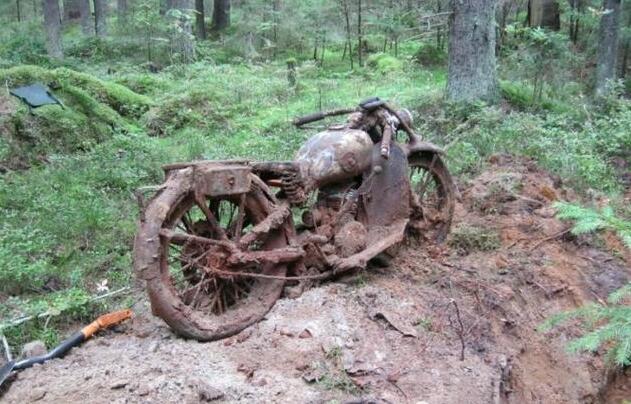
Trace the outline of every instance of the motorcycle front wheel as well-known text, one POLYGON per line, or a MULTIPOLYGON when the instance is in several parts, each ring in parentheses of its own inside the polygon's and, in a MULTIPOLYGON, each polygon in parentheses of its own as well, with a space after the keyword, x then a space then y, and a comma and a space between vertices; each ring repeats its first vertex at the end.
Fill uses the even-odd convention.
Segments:
MULTIPOLYGON (((137 271, 146 282, 153 313, 161 318, 179 335, 201 341, 211 341, 231 336, 262 319, 280 296, 284 285, 283 279, 253 278, 239 275, 231 276, 231 271, 256 273, 283 278, 288 270, 284 264, 260 263, 256 267, 236 268, 228 263, 228 254, 221 244, 221 239, 236 243, 273 211, 274 205, 269 193, 260 188, 266 184, 253 181, 251 190, 244 194, 196 198, 190 187, 190 174, 183 169, 171 173, 160 192, 147 206, 135 240, 134 251, 134 263, 137 271)), ((247 251, 264 251, 287 246, 287 240, 283 228, 272 230, 264 237, 246 247, 247 251)))

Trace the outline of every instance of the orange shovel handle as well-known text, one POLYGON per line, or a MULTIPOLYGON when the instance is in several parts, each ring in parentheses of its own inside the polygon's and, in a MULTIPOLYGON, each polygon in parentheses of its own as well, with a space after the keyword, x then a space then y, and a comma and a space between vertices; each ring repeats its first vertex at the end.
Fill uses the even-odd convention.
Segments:
POLYGON ((86 339, 90 338, 93 334, 101 330, 120 323, 132 317, 132 311, 128 309, 114 312, 103 315, 98 318, 90 324, 84 327, 81 331, 86 339))

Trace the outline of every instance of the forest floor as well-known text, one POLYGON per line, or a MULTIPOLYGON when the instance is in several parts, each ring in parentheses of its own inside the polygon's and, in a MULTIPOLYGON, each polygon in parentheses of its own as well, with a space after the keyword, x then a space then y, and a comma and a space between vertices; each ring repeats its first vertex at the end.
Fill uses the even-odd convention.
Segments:
POLYGON ((0 397, 6 403, 43 402, 216 402, 493 403, 616 403, 631 399, 631 374, 611 371, 600 354, 573 355, 566 352, 567 336, 577 335, 576 323, 545 333, 537 328, 553 314, 594 301, 604 301, 607 295, 631 280, 629 257, 607 235, 600 241, 570 235, 567 224, 556 220, 551 204, 555 199, 573 200, 572 191, 564 187, 560 179, 536 167, 532 162, 505 156, 493 156, 487 169, 475 178, 459 184, 461 196, 449 241, 441 246, 403 245, 389 268, 372 268, 352 277, 314 287, 295 299, 280 299, 263 321, 228 339, 204 344, 179 338, 158 319, 152 316, 143 294, 139 292, 133 320, 72 350, 66 357, 18 373, 0 397))

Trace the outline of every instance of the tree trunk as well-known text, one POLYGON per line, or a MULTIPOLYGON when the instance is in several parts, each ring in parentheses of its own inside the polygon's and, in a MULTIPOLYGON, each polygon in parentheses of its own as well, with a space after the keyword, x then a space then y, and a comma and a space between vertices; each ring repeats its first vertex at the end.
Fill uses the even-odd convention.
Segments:
POLYGON ((124 26, 127 22, 128 2, 127 0, 117 0, 117 20, 119 24, 124 26))
POLYGON ((495 0, 472 0, 468 1, 456 0, 451 0, 451 9, 452 13, 450 17, 448 78, 447 83, 447 98, 452 101, 463 102, 469 102, 479 100, 490 102, 496 101, 498 94, 498 87, 496 73, 495 44, 495 0))
POLYGON ((363 44, 362 21, 362 0, 358 0, 358 16, 357 23, 358 45, 357 47, 358 51, 358 63, 359 67, 363 67, 363 59, 362 54, 363 48, 363 44))
POLYGON ((347 0, 343 0, 342 4, 345 21, 346 38, 345 53, 347 48, 348 48, 350 63, 351 70, 354 69, 354 65, 352 51, 352 39, 350 19, 350 7, 347 0))
POLYGON ((83 34, 89 36, 94 35, 94 22, 91 10, 90 4, 90 0, 79 0, 79 4, 80 20, 83 34))
POLYGON ((595 92, 598 97, 606 94, 609 80, 615 79, 615 71, 618 48, 618 33, 620 8, 621 0, 604 0, 604 11, 602 15, 600 23, 599 40, 596 71, 596 81, 595 92))
POLYGON ((579 14, 582 12, 584 0, 570 0, 571 11, 570 12, 571 14, 569 24, 569 35, 572 42, 576 44, 578 40, 578 32, 580 24, 580 18, 579 14))
POLYGON ((198 39, 203 40, 207 39, 205 21, 205 17, 204 0, 195 0, 196 18, 196 30, 198 39))
MULTIPOLYGON (((174 34, 172 38, 172 47, 180 56, 181 61, 184 63, 189 63, 193 61, 195 55, 194 40, 192 36, 192 22, 187 18, 183 18, 178 19, 178 23, 182 31, 182 32, 174 34)), ((183 14, 191 9, 191 5, 190 0, 173 0, 173 8, 180 10, 183 14)))
POLYGON ((212 29, 217 32, 223 31, 230 26, 230 0, 214 0, 214 4, 212 20, 212 29))
POLYGON ((499 55, 501 49, 504 44, 506 35, 506 27, 511 4, 510 1, 504 0, 500 0, 497 7, 496 16, 497 23, 496 38, 496 55, 499 55))
POLYGON ((531 27, 543 27, 555 30, 560 30, 560 17, 559 6, 556 0, 528 0, 528 25, 531 27))
POLYGON ((63 0, 63 11, 64 21, 67 21, 79 19, 81 15, 80 8, 79 0, 63 0))
POLYGON ((99 37, 107 37, 107 0, 94 0, 94 7, 95 29, 96 35, 99 37))
POLYGON ((272 10, 273 32, 272 40, 273 42, 273 57, 276 58, 279 46, 278 43, 278 27, 279 23, 278 14, 280 7, 279 0, 272 0, 272 10))
MULTIPOLYGON (((619 78, 625 79, 626 77, 629 55, 631 52, 631 38, 627 35, 624 40, 622 55, 622 59, 620 65, 620 73, 619 78)), ((627 10, 627 20, 624 26, 627 28, 631 28, 631 10, 627 10)))
POLYGON ((16 0, 16 4, 17 20, 19 22, 21 22, 21 7, 20 0, 16 0))
POLYGON ((51 58, 61 59, 63 58, 63 54, 61 42, 61 38, 60 9, 58 0, 43 0, 44 23, 46 34, 46 46, 48 54, 51 58))

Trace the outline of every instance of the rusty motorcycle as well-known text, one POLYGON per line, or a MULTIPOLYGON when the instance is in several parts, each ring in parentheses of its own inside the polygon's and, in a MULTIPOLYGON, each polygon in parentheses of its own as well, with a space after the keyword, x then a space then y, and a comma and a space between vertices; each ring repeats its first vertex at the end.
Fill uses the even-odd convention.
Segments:
POLYGON ((350 115, 346 123, 329 127, 306 141, 292 161, 200 161, 164 165, 165 179, 163 184, 138 190, 141 215, 134 244, 134 265, 137 275, 145 282, 153 312, 181 336, 207 342, 228 337, 261 320, 283 293, 295 294, 311 284, 365 268, 372 259, 389 256, 403 240, 440 242, 447 236, 452 219, 456 195, 454 184, 438 147, 421 139, 412 129, 412 117, 406 109, 398 111, 378 98, 372 98, 353 108, 313 114, 293 121, 299 127, 335 115, 350 115), (155 193, 146 204, 142 195, 146 190, 155 193), (406 142, 397 142, 397 135, 407 136, 406 142))

